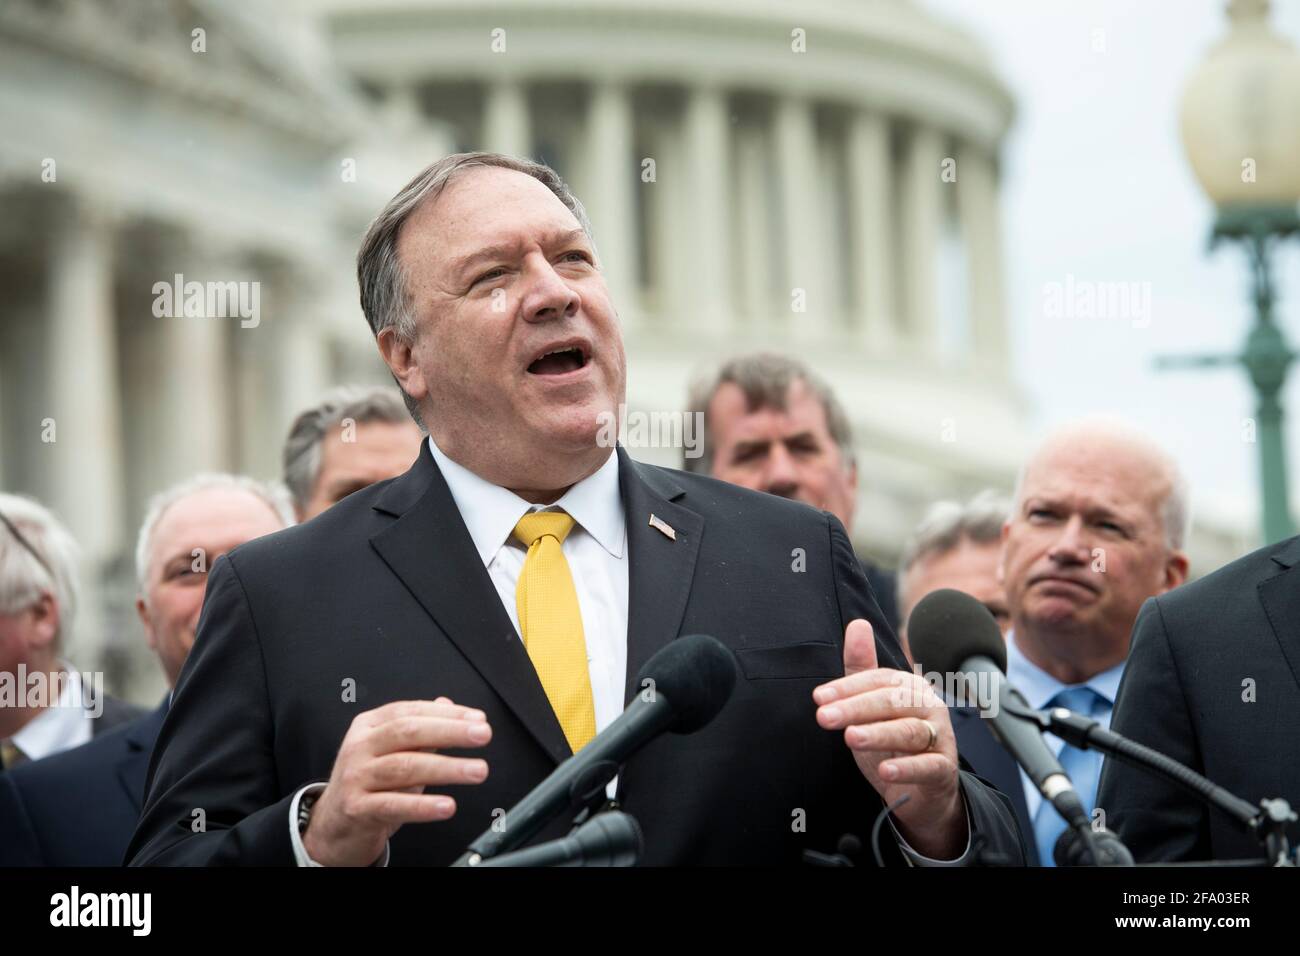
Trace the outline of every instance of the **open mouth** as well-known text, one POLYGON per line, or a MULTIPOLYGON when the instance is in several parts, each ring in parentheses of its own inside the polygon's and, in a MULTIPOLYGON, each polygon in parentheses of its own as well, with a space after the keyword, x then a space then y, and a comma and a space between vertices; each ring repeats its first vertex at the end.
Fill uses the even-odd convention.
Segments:
POLYGON ((564 375, 584 368, 588 362, 588 355, 582 346, 576 344, 557 347, 544 353, 532 361, 526 369, 531 374, 542 376, 553 376, 564 375))

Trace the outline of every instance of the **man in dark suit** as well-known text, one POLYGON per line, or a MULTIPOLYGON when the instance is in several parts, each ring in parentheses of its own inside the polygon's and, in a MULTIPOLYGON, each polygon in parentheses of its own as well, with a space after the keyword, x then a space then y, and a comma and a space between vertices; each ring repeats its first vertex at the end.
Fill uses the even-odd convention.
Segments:
MULTIPOLYGON (((405 187, 371 226, 357 259, 363 307, 387 365, 431 434, 410 472, 356 493, 310 522, 235 549, 214 567, 198 633, 151 763, 145 810, 129 851, 135 864, 443 865, 624 709, 643 663, 681 633, 712 632, 735 652, 742 673, 730 702, 708 727, 688 737, 663 736, 628 761, 618 776, 616 798, 643 826, 648 864, 797 862, 804 848, 831 849, 845 831, 866 835, 884 806, 909 797, 892 816, 891 860, 971 862, 977 844, 1018 855, 1016 827, 1006 800, 959 766, 946 709, 921 678, 906 671, 895 638, 876 607, 841 523, 824 512, 708 479, 638 464, 597 439, 624 398, 626 373, 621 335, 579 204, 550 168, 494 154, 460 154, 440 160, 405 187)), ((566 832, 559 819, 539 839, 566 832)))
POLYGON ((86 744, 22 766, 0 776, 0 866, 121 866, 125 849, 138 821, 150 752, 167 710, 165 705, 86 744))
POLYGON ((82 674, 61 657, 60 649, 74 628, 79 592, 77 543, 50 510, 30 498, 0 492, 0 591, 7 595, 0 605, 0 772, 77 746, 145 712, 141 709, 102 692, 102 675, 82 674))
MULTIPOLYGON (((1035 709, 1064 706, 1108 726, 1128 654, 1131 629, 1143 600, 1177 587, 1186 579, 1188 562, 1182 548, 1187 532, 1186 487, 1175 462, 1143 435, 1117 423, 1105 420, 1076 422, 1057 429, 1032 453, 1018 479, 1013 508, 1003 527, 998 576, 1003 586, 1011 625, 1007 633, 1007 677, 1035 709)), ((1055 866, 1054 849, 1066 825, 1019 768, 1022 788, 1012 799, 1032 844, 1031 856, 1037 865, 1055 866)), ((1014 764, 973 710, 954 717, 961 753, 981 776, 1006 786, 1014 764)), ((1077 749, 1049 733, 1046 738, 1089 810, 1094 810, 1102 760, 1097 751, 1077 749)))
MULTIPOLYGON (((1001 557, 1001 529, 1011 509, 1010 501, 992 491, 984 491, 967 503, 944 501, 933 503, 906 543, 900 559, 898 601, 902 620, 901 639, 904 650, 911 659, 906 633, 907 621, 913 608, 925 595, 942 588, 953 588, 970 594, 986 606, 1005 635, 1010 623, 1004 588, 997 572, 1001 557)), ((951 716, 959 753, 980 775, 1010 799, 1022 834, 1033 835, 1033 821, 1029 814, 1018 764, 982 723, 978 707, 953 706, 951 716)), ((1031 839, 1025 848, 1030 862, 1035 864, 1039 856, 1031 839)))
MULTIPOLYGON (((149 757, 168 708, 166 700, 152 713, 78 747, 18 767, 0 777, 0 865, 73 866, 119 866, 139 818, 149 757)), ((158 656, 169 685, 173 684, 194 639, 209 563, 240 543, 283 528, 294 519, 285 493, 247 478, 207 473, 163 491, 150 502, 137 544, 138 612, 148 645, 158 656)))
MULTIPOLYGON (((1281 797, 1300 808, 1300 768, 1296 743, 1300 717, 1300 538, 1295 537, 1244 556, 1202 579, 1145 602, 1138 619, 1112 722, 1112 729, 1185 764, 1249 802, 1281 797)), ((1098 799, 1108 822, 1141 863, 1263 858, 1263 847, 1228 817, 1210 809, 1192 794, 1136 767, 1106 759, 1098 799)), ((1300 841, 1300 826, 1288 828, 1292 848, 1300 841)))
MULTIPOLYGON (((741 486, 797 500, 833 514, 852 534, 857 503, 858 473, 849 418, 830 387, 798 359, 771 353, 754 353, 729 359, 714 375, 692 387, 689 403, 692 413, 704 423, 700 447, 686 449, 684 463, 689 472, 706 474, 741 486)), ((866 558, 860 561, 883 617, 897 635, 899 628, 895 575, 866 558)))

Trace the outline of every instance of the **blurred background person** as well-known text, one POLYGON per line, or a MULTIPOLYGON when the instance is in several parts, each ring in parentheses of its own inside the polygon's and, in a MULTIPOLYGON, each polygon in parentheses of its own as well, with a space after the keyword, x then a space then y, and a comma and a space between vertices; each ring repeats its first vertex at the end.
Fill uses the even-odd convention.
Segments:
MULTIPOLYGON (((170 702, 170 693, 154 711, 87 744, 0 775, 0 865, 73 866, 119 866, 139 816, 150 755, 170 702)), ((136 606, 146 640, 166 675, 168 687, 173 687, 194 640, 209 569, 218 557, 240 544, 295 523, 285 491, 241 476, 214 473, 198 475, 153 497, 138 536, 136 566, 139 589, 136 606)))
POLYGON ((141 709, 104 694, 101 702, 92 699, 97 688, 85 686, 81 674, 60 656, 73 635, 79 596, 77 542, 47 508, 28 498, 0 492, 0 671, 16 693, 13 701, 0 706, 0 769, 11 768, 87 742, 90 738, 143 713, 141 709), (37 686, 26 678, 38 674, 49 693, 34 696, 28 691, 37 686))
POLYGON ((910 660, 911 654, 906 635, 908 619, 912 610, 924 595, 942 588, 953 588, 973 596, 988 608, 1005 636, 1010 623, 1004 590, 998 571, 1002 548, 1001 532, 1010 510, 1010 502, 995 490, 982 491, 965 505, 952 501, 941 501, 933 505, 904 547, 898 575, 898 603, 901 625, 899 631, 900 640, 910 660))
MULTIPOLYGON (((1117 422, 1094 420, 1073 423, 1052 432, 1029 458, 1017 483, 1013 510, 1003 527, 1000 571, 1010 616, 1007 676, 1035 709, 1063 706, 1108 726, 1130 645, 1130 635, 1142 602, 1185 582, 1189 563, 1183 551, 1189 524, 1187 486, 1175 462, 1145 436, 1117 422)), ((1010 797, 1038 865, 1053 866, 1053 849, 1065 824, 977 717, 954 707, 954 727, 960 751, 978 773, 1010 797)), ((1046 740, 1091 811, 1095 803, 1102 758, 1096 751, 1081 751, 1048 734, 1046 740)))
POLYGON ((412 420, 401 397, 392 387, 345 385, 331 390, 318 404, 300 413, 293 423, 283 450, 283 479, 291 494, 298 521, 308 520, 351 493, 369 485, 404 473, 417 458, 423 433, 412 420))
MULTIPOLYGON (((745 487, 800 501, 835 515, 853 537, 858 478, 849 418, 829 387, 799 360, 770 352, 738 356, 726 362, 715 375, 694 385, 688 402, 692 414, 703 414, 704 434, 701 456, 685 459, 686 469, 745 487)), ((880 609, 896 633, 899 625, 894 575, 860 558, 880 609)))

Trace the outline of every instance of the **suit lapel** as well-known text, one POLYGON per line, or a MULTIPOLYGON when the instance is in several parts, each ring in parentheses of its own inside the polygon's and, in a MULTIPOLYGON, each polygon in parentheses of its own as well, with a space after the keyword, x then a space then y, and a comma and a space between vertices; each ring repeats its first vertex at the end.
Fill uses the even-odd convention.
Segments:
POLYGON ((169 706, 166 699, 162 705, 138 720, 126 730, 126 752, 117 765, 117 776, 137 813, 142 810, 147 770, 152 751, 169 706))
POLYGON ((1295 622, 1300 621, 1300 537, 1295 537, 1284 543, 1272 557, 1273 561, 1285 570, 1260 582, 1257 589, 1261 603, 1294 679, 1300 684, 1300 626, 1295 622))
POLYGON ((998 743, 980 717, 978 707, 950 707, 949 711, 960 754, 977 774, 986 780, 1008 797, 1023 835, 1025 847, 1029 855, 1029 865, 1038 867, 1039 863, 1032 821, 1029 816, 1019 766, 1007 751, 998 743))
POLYGON ((685 494, 663 471, 635 462, 618 446, 620 487, 625 509, 629 555, 629 589, 625 704, 638 692, 637 677, 642 667, 656 652, 677 637, 691 588, 704 522, 701 516, 678 503, 685 494), (674 533, 671 537, 662 527, 650 526, 651 515, 674 533))
POLYGON ((389 485, 373 508, 397 517, 391 526, 370 538, 373 547, 443 631, 544 750, 557 764, 572 753, 534 669, 476 549, 426 441, 413 468, 389 485))

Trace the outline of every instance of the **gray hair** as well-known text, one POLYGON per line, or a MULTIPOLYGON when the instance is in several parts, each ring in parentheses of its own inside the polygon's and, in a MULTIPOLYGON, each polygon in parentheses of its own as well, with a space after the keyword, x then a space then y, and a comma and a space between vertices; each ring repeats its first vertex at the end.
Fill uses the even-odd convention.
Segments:
POLYGON ((331 390, 314 406, 300 413, 293 422, 283 450, 283 480, 299 513, 305 509, 320 477, 322 443, 331 430, 349 420, 358 425, 376 422, 404 425, 408 422, 407 409, 398 395, 386 386, 341 385, 331 390))
POLYGON ((59 607, 59 627, 55 640, 57 648, 71 631, 78 607, 80 590, 78 572, 80 550, 71 534, 47 508, 30 498, 0 492, 0 511, 19 532, 22 542, 0 522, 0 614, 15 614, 32 606, 45 594, 51 594, 59 607))
POLYGON ((699 457, 685 459, 686 470, 703 474, 712 474, 714 454, 709 408, 717 391, 725 384, 735 384, 743 391, 748 411, 752 412, 763 409, 786 410, 789 388, 796 381, 802 381, 814 395, 824 411, 830 436, 840 450, 847 468, 856 463, 849 417, 828 385, 799 360, 774 353, 760 352, 731 358, 712 376, 699 380, 691 387, 689 400, 690 412, 701 414, 704 425, 703 451, 699 457))
MULTIPOLYGON (((392 326, 399 340, 408 343, 415 341, 418 332, 407 281, 409 275, 396 250, 401 230, 412 214, 427 201, 438 197, 454 177, 469 169, 495 167, 516 171, 535 178, 553 192, 572 213, 590 239, 591 227, 582 205, 556 171, 546 165, 494 152, 469 152, 448 155, 427 167, 400 190, 371 223, 362 241, 356 260, 361 308, 375 338, 392 326)), ((403 397, 410 415, 423 427, 417 405, 403 390, 403 397)))
POLYGON ((246 491, 266 503, 287 528, 297 522, 286 490, 277 483, 262 482, 245 476, 225 473, 201 473, 182 481, 156 494, 150 499, 137 539, 135 558, 137 581, 140 594, 147 600, 147 589, 150 555, 157 526, 168 509, 177 502, 194 494, 214 488, 226 488, 246 491))
POLYGON ((905 607, 906 582, 910 571, 922 561, 949 553, 965 541, 978 545, 987 545, 999 542, 1003 525, 1011 513, 1012 504, 1006 497, 990 488, 977 493, 967 504, 949 500, 936 502, 930 506, 904 546, 900 560, 896 586, 898 607, 905 607))
POLYGON ((1059 427, 1040 443, 1038 450, 1023 463, 1018 471, 1013 501, 1019 506, 1027 470, 1039 452, 1052 441, 1075 440, 1087 440, 1090 435, 1101 435, 1121 439, 1143 450, 1162 467, 1170 487, 1161 505, 1159 516, 1163 527, 1166 547, 1173 551, 1182 551, 1190 536, 1192 517, 1189 484, 1176 460, 1150 436, 1119 419, 1107 416, 1094 416, 1075 421, 1059 427))

